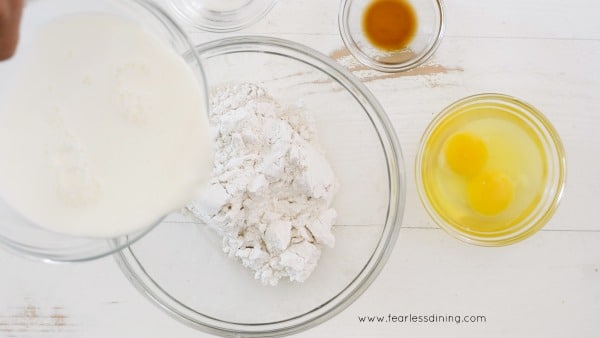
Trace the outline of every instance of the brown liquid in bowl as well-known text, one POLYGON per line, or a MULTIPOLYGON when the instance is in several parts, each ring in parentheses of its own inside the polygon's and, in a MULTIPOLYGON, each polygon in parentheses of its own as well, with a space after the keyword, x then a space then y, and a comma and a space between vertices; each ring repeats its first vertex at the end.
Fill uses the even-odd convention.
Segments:
POLYGON ((366 9, 363 15, 363 30, 368 40, 377 48, 388 51, 399 50, 406 47, 410 42, 414 36, 417 28, 417 18, 414 10, 411 4, 405 0, 374 0, 366 9))

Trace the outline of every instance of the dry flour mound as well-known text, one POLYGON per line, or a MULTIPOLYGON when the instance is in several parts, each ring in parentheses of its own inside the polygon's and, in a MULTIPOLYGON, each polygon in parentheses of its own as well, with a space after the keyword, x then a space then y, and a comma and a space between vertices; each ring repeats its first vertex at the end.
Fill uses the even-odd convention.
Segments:
POLYGON ((213 93, 210 114, 211 125, 214 130, 216 151, 213 177, 208 188, 187 207, 192 214, 221 234, 223 251, 255 272, 255 277, 265 284, 276 285, 281 278, 301 282, 306 280, 315 268, 320 257, 322 244, 333 248, 335 240, 331 230, 337 212, 331 206, 336 189, 336 180, 333 171, 318 145, 314 123, 306 113, 297 107, 282 106, 257 85, 243 83, 220 88, 213 93))

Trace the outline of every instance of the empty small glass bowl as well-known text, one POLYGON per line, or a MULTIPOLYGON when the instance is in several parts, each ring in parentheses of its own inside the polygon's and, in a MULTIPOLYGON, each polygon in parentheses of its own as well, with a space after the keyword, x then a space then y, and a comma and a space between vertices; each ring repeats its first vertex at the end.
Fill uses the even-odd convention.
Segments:
POLYGON ((229 32, 239 30, 247 27, 258 21, 262 18, 270 11, 278 0, 169 0, 168 4, 173 13, 184 22, 198 29, 211 32, 229 32))
MULTIPOLYGON (((13 59, 0 63, 0 100, 9 93, 14 78, 19 76, 18 69, 13 62, 18 62, 23 57, 20 53, 28 47, 28 43, 33 40, 33 34, 46 23, 75 14, 88 13, 98 13, 118 16, 137 24, 181 56, 193 47, 185 34, 166 13, 151 1, 145 0, 55 0, 53 1, 33 1, 27 2, 21 28, 21 35, 19 49, 13 59)), ((86 261, 108 255, 134 242, 153 228, 160 220, 135 233, 122 237, 117 240, 77 237, 58 233, 47 230, 33 223, 12 208, 0 197, 0 245, 20 255, 49 262, 65 262, 86 261)), ((202 91, 202 95, 207 96, 204 72, 197 57, 188 55, 185 60, 196 76, 202 91)))
POLYGON ((295 42, 265 37, 235 37, 210 42, 196 48, 207 70, 207 78, 211 88, 243 82, 257 83, 282 105, 301 105, 314 118, 319 141, 338 179, 339 189, 332 204, 338 215, 332 230, 336 237, 335 248, 324 248, 318 266, 303 284, 281 280, 277 286, 265 286, 253 278, 254 273, 223 253, 221 239, 214 230, 194 219, 183 215, 170 217, 141 240, 115 255, 123 272, 142 294, 167 313, 187 325, 211 333, 231 337, 272 337, 295 333, 319 324, 347 307, 368 288, 384 265, 396 242, 404 207, 405 195, 404 166, 395 132, 382 107, 364 85, 334 61, 318 52, 295 42))
POLYGON ((384 72, 396 72, 405 71, 419 66, 432 56, 441 41, 444 30, 444 14, 442 0, 392 0, 408 2, 415 12, 417 24, 416 31, 406 47, 398 50, 389 51, 380 49, 374 46, 365 35, 363 24, 363 16, 367 8, 373 3, 381 0, 343 0, 340 7, 338 22, 339 30, 344 44, 356 59, 365 65, 373 69, 384 72))

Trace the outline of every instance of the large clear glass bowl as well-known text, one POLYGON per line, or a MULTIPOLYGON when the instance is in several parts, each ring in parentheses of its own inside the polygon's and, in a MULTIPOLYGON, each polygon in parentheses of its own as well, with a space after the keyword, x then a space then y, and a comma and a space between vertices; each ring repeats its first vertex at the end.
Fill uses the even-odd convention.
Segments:
POLYGON ((226 256, 221 250, 221 239, 208 227, 182 214, 171 216, 144 238, 115 255, 122 270, 135 287, 153 303, 178 320, 197 329, 224 336, 247 337, 281 336, 310 328, 330 318, 348 306, 368 288, 384 265, 397 240, 405 203, 405 172, 400 146, 392 126, 380 104, 362 83, 336 63, 322 54, 305 46, 289 41, 263 37, 235 37, 199 45, 196 50, 206 68, 208 82, 211 87, 234 82, 250 82, 259 84, 282 104, 302 104, 315 118, 320 142, 339 180, 339 189, 334 202, 338 215, 334 230, 336 244, 334 248, 325 248, 316 269, 305 283, 281 282, 275 287, 261 285, 250 271, 226 256))
MULTIPOLYGON (((33 34, 47 23, 71 15, 90 12, 117 15, 137 24, 151 34, 164 42, 166 47, 172 49, 182 56, 193 47, 184 33, 168 15, 151 1, 141 0, 62 0, 44 1, 36 0, 26 2, 21 29, 21 37, 17 53, 10 61, 0 63, 0 100, 9 93, 13 78, 19 75, 16 65, 27 49, 28 45, 33 39, 33 34)), ((116 240, 75 237, 52 232, 33 224, 9 206, 0 197, 0 244, 12 251, 25 256, 50 262, 69 262, 90 260, 108 255, 128 245, 141 237, 162 220, 156 220, 156 224, 148 224, 147 228, 116 240)), ((196 75, 202 89, 202 95, 207 96, 204 73, 198 58, 188 54, 185 59, 196 75)), ((107 132, 107 142, 111 141, 107 132)))

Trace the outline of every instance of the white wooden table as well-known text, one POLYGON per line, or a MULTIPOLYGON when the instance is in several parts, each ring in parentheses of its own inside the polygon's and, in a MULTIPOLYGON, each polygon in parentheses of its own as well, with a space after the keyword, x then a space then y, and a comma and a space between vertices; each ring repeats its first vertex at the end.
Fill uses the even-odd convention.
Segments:
MULTIPOLYGON (((337 59, 359 76, 379 99, 393 121, 403 147, 409 180, 404 224, 393 255, 378 278, 361 298, 335 318, 296 337, 600 337, 600 188, 600 105, 600 3, 593 0, 502 0, 450 0, 446 1, 447 31, 441 46, 430 62, 415 70, 398 74, 384 74, 365 70, 353 63, 342 43, 337 30, 338 0, 281 0, 266 19, 239 34, 247 33, 278 36, 306 44, 337 59), (560 133, 566 149, 568 168, 567 188, 559 210, 543 230, 523 242, 504 248, 481 248, 461 243, 437 228, 427 216, 416 194, 412 168, 419 138, 431 118, 449 103, 462 97, 481 92, 500 92, 518 97, 534 105, 548 116, 560 133), (363 315, 484 315, 487 321, 480 323, 361 323, 357 317, 363 315)), ((89 263, 70 265, 49 265, 28 261, 0 250, 0 337, 81 337, 85 338, 124 337, 210 337, 171 319, 151 304, 130 285, 110 257, 89 263)), ((216 35, 194 34, 193 38, 199 42, 216 35)))

